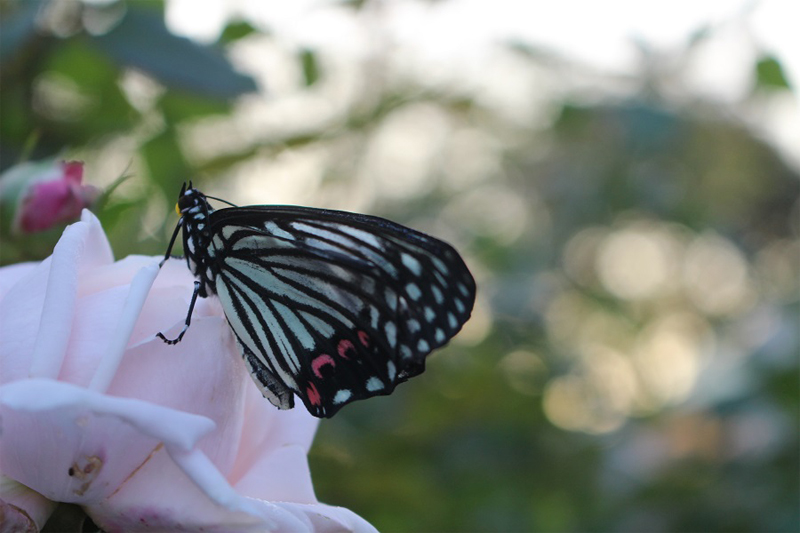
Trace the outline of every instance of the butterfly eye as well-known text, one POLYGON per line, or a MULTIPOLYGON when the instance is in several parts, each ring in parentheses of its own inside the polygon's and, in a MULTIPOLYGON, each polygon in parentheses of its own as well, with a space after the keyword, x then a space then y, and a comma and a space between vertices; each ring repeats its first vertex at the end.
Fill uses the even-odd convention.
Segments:
POLYGON ((191 207, 198 204, 198 198, 192 194, 192 190, 190 189, 185 193, 180 196, 176 205, 176 211, 179 215, 183 213, 182 212, 191 207))

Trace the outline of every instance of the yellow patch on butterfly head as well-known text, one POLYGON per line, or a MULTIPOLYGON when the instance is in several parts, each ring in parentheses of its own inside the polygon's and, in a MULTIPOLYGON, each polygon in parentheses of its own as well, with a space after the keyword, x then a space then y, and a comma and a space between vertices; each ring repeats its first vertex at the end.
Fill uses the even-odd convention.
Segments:
POLYGON ((175 208, 176 213, 179 215, 181 215, 181 213, 180 208, 178 203, 176 203, 175 208))

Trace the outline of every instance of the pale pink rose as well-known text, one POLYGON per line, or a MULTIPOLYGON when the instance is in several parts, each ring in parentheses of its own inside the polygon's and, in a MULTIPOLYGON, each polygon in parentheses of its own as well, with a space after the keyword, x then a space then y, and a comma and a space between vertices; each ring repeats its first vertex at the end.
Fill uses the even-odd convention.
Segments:
POLYGON ((16 211, 15 229, 23 233, 32 233, 49 229, 76 220, 84 208, 89 207, 100 193, 94 186, 82 185, 83 163, 78 161, 62 161, 48 165, 33 165, 37 172, 33 174, 19 201, 16 211))
POLYGON ((39 530, 59 501, 79 504, 104 531, 375 531, 370 524, 346 509, 319 504, 314 494, 306 457, 318 421, 301 408, 281 412, 263 399, 245 369, 217 299, 201 299, 195 308, 192 326, 180 344, 171 347, 154 336, 161 329, 174 336, 183 322, 194 281, 183 261, 171 260, 158 272, 158 258, 134 256, 116 262, 98 220, 85 210, 81 221, 67 228, 50 258, 42 262, 0 268, 0 531, 39 530))

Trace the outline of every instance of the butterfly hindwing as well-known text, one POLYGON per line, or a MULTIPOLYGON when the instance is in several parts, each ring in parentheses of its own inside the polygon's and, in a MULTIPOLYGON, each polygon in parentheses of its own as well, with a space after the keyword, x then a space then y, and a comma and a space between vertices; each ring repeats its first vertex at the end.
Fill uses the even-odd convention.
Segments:
POLYGON ((286 405, 284 389, 295 391, 312 414, 329 417, 350 401, 391 393, 396 384, 422 372, 426 356, 457 333, 470 314, 474 300, 475 284, 463 261, 450 246, 431 237, 380 218, 335 211, 288 206, 260 206, 217 210, 210 214, 211 256, 216 275, 215 288, 230 324, 245 349, 244 354, 254 378, 278 399, 276 405, 286 405), (273 385, 265 376, 281 382, 273 385))
POLYGON ((245 345, 238 341, 237 343, 246 365, 247 369, 264 397, 268 399, 271 403, 280 409, 292 409, 294 406, 294 395, 292 390, 288 388, 278 379, 274 375, 252 351, 245 345))

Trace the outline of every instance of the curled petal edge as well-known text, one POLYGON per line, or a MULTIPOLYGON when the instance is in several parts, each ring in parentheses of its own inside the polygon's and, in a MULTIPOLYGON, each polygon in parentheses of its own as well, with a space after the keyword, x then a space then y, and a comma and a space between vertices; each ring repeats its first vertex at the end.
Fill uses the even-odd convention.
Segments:
POLYGON ((57 506, 57 502, 51 501, 37 492, 0 473, 0 533, 13 532, 35 532, 41 529, 57 506))
POLYGON ((68 383, 45 379, 28 379, 5 384, 0 389, 0 404, 19 412, 33 413, 60 409, 66 411, 88 410, 97 414, 115 416, 123 419, 144 434, 170 444, 173 448, 185 451, 191 450, 200 438, 212 431, 215 427, 214 422, 205 417, 171 409, 137 399, 113 397, 94 392, 68 383))

